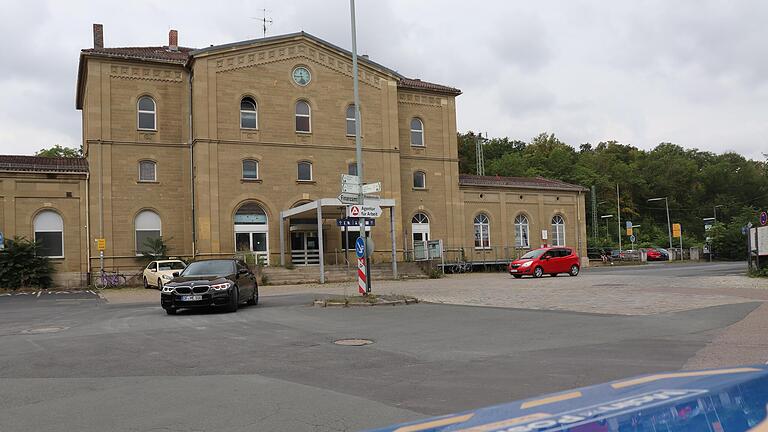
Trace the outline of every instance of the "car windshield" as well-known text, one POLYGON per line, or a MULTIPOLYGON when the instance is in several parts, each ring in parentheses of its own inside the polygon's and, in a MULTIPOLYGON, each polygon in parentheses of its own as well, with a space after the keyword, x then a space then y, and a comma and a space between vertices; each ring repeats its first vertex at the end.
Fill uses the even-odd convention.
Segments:
POLYGON ((159 269, 159 271, 176 270, 183 270, 185 267, 184 263, 180 261, 175 261, 171 262, 162 262, 158 263, 159 269))
POLYGON ((234 265, 232 261, 226 260, 208 260, 206 261, 199 261, 189 264, 181 275, 184 276, 201 276, 224 275, 232 274, 234 270, 234 265))
POLYGON ((546 250, 540 249, 536 250, 530 251, 529 252, 523 255, 520 259, 534 259, 539 257, 546 252, 546 250))

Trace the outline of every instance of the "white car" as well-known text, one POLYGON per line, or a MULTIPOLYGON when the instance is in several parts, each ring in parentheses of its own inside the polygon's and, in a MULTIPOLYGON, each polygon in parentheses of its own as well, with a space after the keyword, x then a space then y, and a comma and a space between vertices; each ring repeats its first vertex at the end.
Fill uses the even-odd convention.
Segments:
POLYGON ((186 264, 180 260, 157 260, 149 263, 147 267, 143 271, 143 282, 144 288, 157 287, 155 288, 161 289, 165 283, 173 279, 174 275, 179 273, 186 268, 186 264))

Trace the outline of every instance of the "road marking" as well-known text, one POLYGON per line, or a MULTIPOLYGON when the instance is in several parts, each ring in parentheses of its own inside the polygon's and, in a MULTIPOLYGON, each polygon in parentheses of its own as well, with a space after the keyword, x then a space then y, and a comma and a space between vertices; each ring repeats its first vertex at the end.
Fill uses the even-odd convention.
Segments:
POLYGON ((703 371, 689 372, 674 373, 656 374, 611 384, 612 387, 616 389, 620 389, 636 385, 667 379, 693 377, 717 375, 738 373, 757 372, 761 371, 760 369, 750 368, 746 367, 742 368, 723 369, 703 371))
POLYGON ((88 290, 88 292, 94 295, 97 295, 94 291, 90 290, 88 290))
POLYGON ((524 402, 521 406, 521 409, 526 409, 534 407, 567 400, 582 397, 582 393, 578 391, 572 392, 558 395, 541 399, 524 402))
POLYGON ((38 291, 36 297, 39 298, 42 293, 42 291, 38 291))

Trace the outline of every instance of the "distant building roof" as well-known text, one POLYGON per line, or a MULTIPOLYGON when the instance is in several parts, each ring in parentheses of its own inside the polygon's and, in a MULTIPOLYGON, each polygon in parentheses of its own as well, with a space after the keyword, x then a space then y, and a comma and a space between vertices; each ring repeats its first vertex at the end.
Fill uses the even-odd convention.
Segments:
POLYGON ((543 177, 512 177, 490 176, 482 176, 466 174, 459 175, 459 186, 501 187, 541 189, 561 190, 576 191, 587 191, 587 188, 557 180, 547 179, 543 177))
POLYGON ((85 158, 48 157, 34 156, 5 155, 0 155, 0 172, 40 172, 73 173, 84 174, 88 173, 88 164, 85 158))
POLYGON ((421 90, 425 90, 456 95, 460 95, 462 91, 456 88, 433 83, 416 79, 404 78, 403 76, 398 83, 398 87, 403 88, 421 90))
POLYGON ((92 55, 115 58, 139 60, 147 60, 171 63, 185 65, 190 57, 189 53, 194 50, 192 48, 180 47, 176 50, 172 50, 166 46, 160 46, 158 47, 126 47, 104 48, 97 48, 83 49, 81 52, 87 55, 92 55))

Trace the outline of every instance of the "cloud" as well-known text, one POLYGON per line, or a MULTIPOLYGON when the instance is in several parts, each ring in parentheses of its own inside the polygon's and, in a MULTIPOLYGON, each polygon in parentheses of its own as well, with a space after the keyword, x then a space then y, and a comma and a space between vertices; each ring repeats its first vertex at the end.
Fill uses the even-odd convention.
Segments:
MULTIPOLYGON (((357 2, 358 51, 408 76, 455 86, 465 91, 457 100, 458 130, 479 130, 516 139, 529 139, 543 131, 551 131, 572 145, 614 139, 648 149, 665 140, 716 152, 733 150, 757 159, 767 149, 768 123, 765 118, 768 95, 768 57, 764 55, 764 24, 768 15, 768 3, 757 1, 725 2, 714 0, 607 2, 595 0, 557 0, 550 2, 384 0, 357 2)), ((0 71, 0 153, 29 153, 58 143, 77 147, 81 140, 80 112, 73 107, 79 49, 92 46, 91 23, 104 23, 107 46, 164 45, 170 28, 179 29, 181 45, 198 47, 260 37, 262 8, 266 8, 273 23, 268 30, 271 35, 305 30, 338 45, 350 48, 349 4, 346 0, 289 2, 274 0, 221 2, 214 5, 201 0, 159 2, 146 0, 129 3, 43 0, 5 4, 0 29, 7 66, 0 71)))

